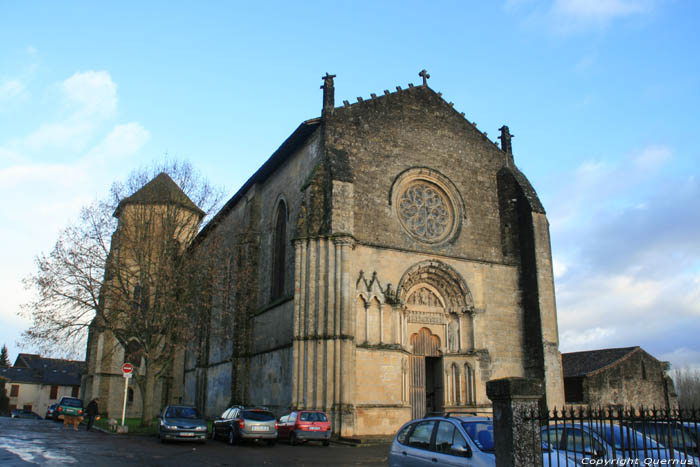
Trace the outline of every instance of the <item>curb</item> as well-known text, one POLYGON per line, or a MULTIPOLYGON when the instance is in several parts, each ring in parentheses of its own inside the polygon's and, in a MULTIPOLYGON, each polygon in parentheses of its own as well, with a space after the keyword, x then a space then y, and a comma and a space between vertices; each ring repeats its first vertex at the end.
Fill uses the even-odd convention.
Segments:
POLYGON ((393 438, 377 437, 379 438, 344 438, 330 439, 331 443, 355 447, 366 447, 386 444, 390 444, 393 438))

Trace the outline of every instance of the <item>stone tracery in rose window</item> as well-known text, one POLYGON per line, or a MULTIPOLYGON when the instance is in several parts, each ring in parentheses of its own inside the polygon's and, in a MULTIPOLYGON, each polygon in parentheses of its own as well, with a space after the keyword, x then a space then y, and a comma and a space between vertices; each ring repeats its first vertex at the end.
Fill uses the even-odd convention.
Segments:
POLYGON ((419 181, 413 183, 401 194, 398 205, 398 214, 403 225, 410 233, 420 240, 431 242, 439 241, 452 227, 452 212, 449 201, 439 188, 429 183, 419 181))

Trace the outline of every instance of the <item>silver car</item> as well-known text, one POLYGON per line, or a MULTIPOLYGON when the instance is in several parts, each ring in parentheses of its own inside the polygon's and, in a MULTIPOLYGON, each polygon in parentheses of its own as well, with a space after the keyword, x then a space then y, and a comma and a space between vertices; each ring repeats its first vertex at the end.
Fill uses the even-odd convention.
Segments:
MULTIPOLYGON (((407 423, 399 430, 392 443, 389 455, 389 463, 391 467, 452 466, 495 467, 496 463, 494 449, 493 426, 492 419, 485 417, 457 416, 439 416, 413 420, 407 423)), ((549 457, 543 455, 543 466, 577 466, 565 456, 555 453, 549 457)))
POLYGON ((202 443, 206 443, 208 428, 206 422, 195 407, 180 405, 175 405, 171 406, 167 406, 159 417, 159 437, 162 443, 170 440, 185 441, 196 441, 202 443))

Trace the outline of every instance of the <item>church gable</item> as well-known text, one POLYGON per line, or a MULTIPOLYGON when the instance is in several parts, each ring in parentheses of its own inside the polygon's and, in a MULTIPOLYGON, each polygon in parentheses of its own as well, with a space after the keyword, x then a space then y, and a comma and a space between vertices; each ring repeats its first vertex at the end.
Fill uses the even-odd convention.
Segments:
POLYGON ((425 86, 418 86, 335 109, 325 116, 325 147, 327 156, 332 162, 337 154, 342 154, 351 168, 354 206, 354 235, 360 242, 402 248, 463 256, 468 250, 468 256, 493 261, 502 261, 496 173, 506 162, 506 154, 461 115, 437 93, 425 86), (431 209, 427 217, 424 208, 431 209))

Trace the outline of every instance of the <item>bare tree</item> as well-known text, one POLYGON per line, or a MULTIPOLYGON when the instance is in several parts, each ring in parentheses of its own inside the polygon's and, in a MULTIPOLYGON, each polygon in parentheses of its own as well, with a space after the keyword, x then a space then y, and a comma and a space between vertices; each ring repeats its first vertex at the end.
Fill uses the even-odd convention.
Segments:
POLYGON ((48 354, 77 354, 78 349, 85 349, 87 330, 110 334, 133 363, 144 368, 143 372, 135 371, 135 379, 142 393, 142 423, 150 426, 153 411, 152 402, 157 379, 170 374, 176 354, 194 339, 203 320, 198 314, 202 309, 191 305, 203 301, 194 295, 206 293, 206 289, 197 286, 198 278, 205 274, 201 265, 188 260, 187 249, 196 235, 206 212, 214 212, 223 193, 204 181, 187 163, 169 162, 133 172, 125 183, 114 183, 107 198, 83 209, 77 222, 65 228, 51 253, 37 257, 37 271, 25 280, 26 286, 34 291, 36 298, 24 306, 24 313, 32 318, 32 327, 23 333, 23 345, 37 348, 48 354), (173 179, 187 197, 146 200, 134 196, 150 179, 172 184, 173 179))
POLYGON ((679 407, 683 409, 700 408, 700 370, 685 368, 683 369, 676 369, 673 374, 674 383, 678 398, 679 407))

